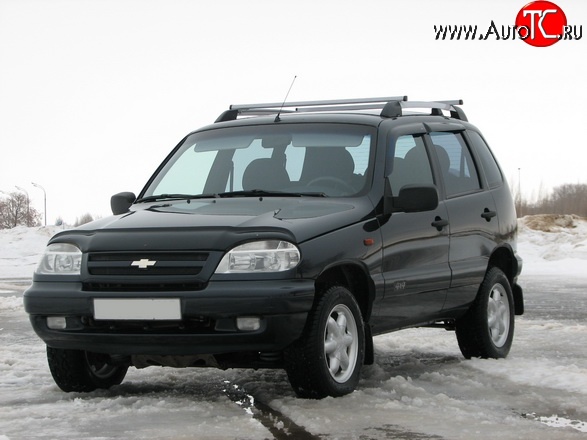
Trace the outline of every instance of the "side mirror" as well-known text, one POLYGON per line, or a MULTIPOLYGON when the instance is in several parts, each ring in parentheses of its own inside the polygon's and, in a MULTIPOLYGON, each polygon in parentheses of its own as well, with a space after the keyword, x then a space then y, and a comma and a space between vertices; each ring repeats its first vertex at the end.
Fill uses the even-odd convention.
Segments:
POLYGON ((132 205, 136 198, 135 194, 131 192, 123 192, 116 194, 111 197, 111 209, 114 215, 123 214, 129 212, 130 205, 132 205))
POLYGON ((393 210, 397 212, 417 212, 430 211, 437 208, 439 201, 438 192, 435 185, 406 185, 401 188, 398 196, 393 201, 393 210))

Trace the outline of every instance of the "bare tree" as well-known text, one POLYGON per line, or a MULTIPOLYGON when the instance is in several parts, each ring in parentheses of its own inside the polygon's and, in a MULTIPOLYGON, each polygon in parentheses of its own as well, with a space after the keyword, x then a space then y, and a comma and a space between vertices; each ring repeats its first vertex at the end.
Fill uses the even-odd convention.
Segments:
POLYGON ((13 192, 8 195, 10 197, 0 200, 0 229, 14 228, 19 225, 32 226, 36 226, 40 225, 41 214, 33 207, 30 206, 30 201, 25 194, 18 192, 13 192))
POLYGON ((554 188, 550 194, 545 194, 541 191, 539 199, 534 203, 530 203, 524 200, 520 201, 521 210, 518 210, 518 215, 522 210, 525 215, 530 214, 574 214, 580 216, 587 217, 587 184, 564 184, 554 188))
POLYGON ((93 221, 94 219, 92 215, 88 213, 87 213, 78 218, 76 218, 76 220, 74 224, 76 227, 93 221))
POLYGON ((551 202, 553 211, 564 214, 576 214, 582 216, 587 216, 587 184, 565 184, 554 188, 551 198, 551 202))

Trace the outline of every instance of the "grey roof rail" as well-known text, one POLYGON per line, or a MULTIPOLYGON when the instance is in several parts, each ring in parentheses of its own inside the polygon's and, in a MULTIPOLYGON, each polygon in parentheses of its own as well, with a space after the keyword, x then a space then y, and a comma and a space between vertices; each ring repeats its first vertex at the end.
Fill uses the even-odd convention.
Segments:
POLYGON ((387 101, 407 101, 407 96, 403 95, 401 96, 387 97, 365 98, 309 101, 282 102, 247 104, 242 104, 230 105, 229 109, 224 112, 217 118, 215 122, 222 122, 237 119, 239 114, 256 115, 267 114, 280 112, 284 113, 312 111, 352 110, 361 109, 378 109, 383 107, 387 101), (293 107, 294 109, 289 111, 293 107))
POLYGON ((402 116, 404 108, 427 108, 431 109, 433 115, 443 115, 442 110, 445 110, 450 112, 452 118, 461 120, 468 121, 465 112, 459 107, 455 107, 458 105, 463 105, 463 99, 459 99, 457 100, 423 101, 391 101, 386 104, 381 113, 381 116, 391 118, 402 116))
POLYGON ((270 108, 278 109, 282 108, 295 107, 324 106, 331 106, 357 104, 384 103, 392 100, 403 101, 407 101, 407 96, 403 96, 368 98, 345 99, 329 100, 306 101, 270 103, 252 104, 242 104, 232 105, 228 108, 232 110, 270 108))
MULTIPOLYGON (((245 108, 241 109, 230 109, 223 112, 215 121, 215 123, 229 121, 237 119, 238 115, 245 114, 249 116, 265 116, 275 114, 279 112, 279 109, 273 108, 253 108, 251 109, 245 108)), ((295 110, 286 109, 281 111, 281 113, 295 113, 295 110)))
POLYGON ((449 111, 452 118, 459 119, 464 121, 468 120, 463 110, 457 106, 463 104, 463 100, 419 101, 408 101, 407 95, 392 97, 363 98, 351 99, 306 101, 301 101, 281 103, 277 102, 271 103, 243 104, 230 105, 229 109, 222 113, 215 122, 221 122, 237 119, 240 114, 255 116, 279 113, 340 111, 361 110, 381 110, 381 117, 392 118, 402 116, 404 108, 430 108, 433 115, 443 115, 442 111, 449 111))
MULTIPOLYGON (((323 106, 296 108, 296 112, 315 112, 338 111, 365 110, 376 110, 384 108, 387 102, 380 102, 382 103, 364 104, 338 105, 336 106, 323 106)), ((389 101, 392 102, 399 102, 397 101, 389 101)))

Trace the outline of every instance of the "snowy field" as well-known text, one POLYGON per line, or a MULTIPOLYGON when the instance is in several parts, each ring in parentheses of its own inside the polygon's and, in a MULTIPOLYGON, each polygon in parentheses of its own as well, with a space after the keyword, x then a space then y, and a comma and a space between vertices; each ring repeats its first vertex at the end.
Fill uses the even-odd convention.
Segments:
POLYGON ((587 221, 576 217, 531 217, 521 219, 519 252, 525 260, 521 281, 526 297, 526 314, 517 318, 513 347, 507 360, 463 360, 453 333, 434 329, 411 329, 375 338, 376 364, 364 368, 358 390, 343 398, 314 401, 296 398, 283 371, 259 370, 168 369, 155 367, 142 370, 130 369, 124 383, 109 390, 82 394, 61 392, 53 382, 46 363, 44 345, 32 331, 22 305, 22 294, 49 237, 59 229, 55 227, 0 229, 0 440, 39 438, 48 439, 341 439, 587 439, 587 221))

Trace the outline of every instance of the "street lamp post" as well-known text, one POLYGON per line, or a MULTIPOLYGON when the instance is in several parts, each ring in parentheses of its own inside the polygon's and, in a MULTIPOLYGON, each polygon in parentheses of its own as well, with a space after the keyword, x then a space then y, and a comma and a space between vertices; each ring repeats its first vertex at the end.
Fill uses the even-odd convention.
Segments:
POLYGON ((523 202, 522 204, 521 182, 521 168, 518 168, 518 184, 519 204, 519 216, 521 217, 523 216, 522 211, 523 202))
POLYGON ((32 181, 32 185, 42 190, 44 194, 44 224, 46 227, 47 223, 47 201, 46 192, 44 188, 40 185, 33 182, 32 181))
POLYGON ((27 212, 26 225, 27 227, 30 226, 30 200, 28 192, 24 189, 20 187, 16 186, 17 190, 21 191, 26 194, 27 208, 27 212))

